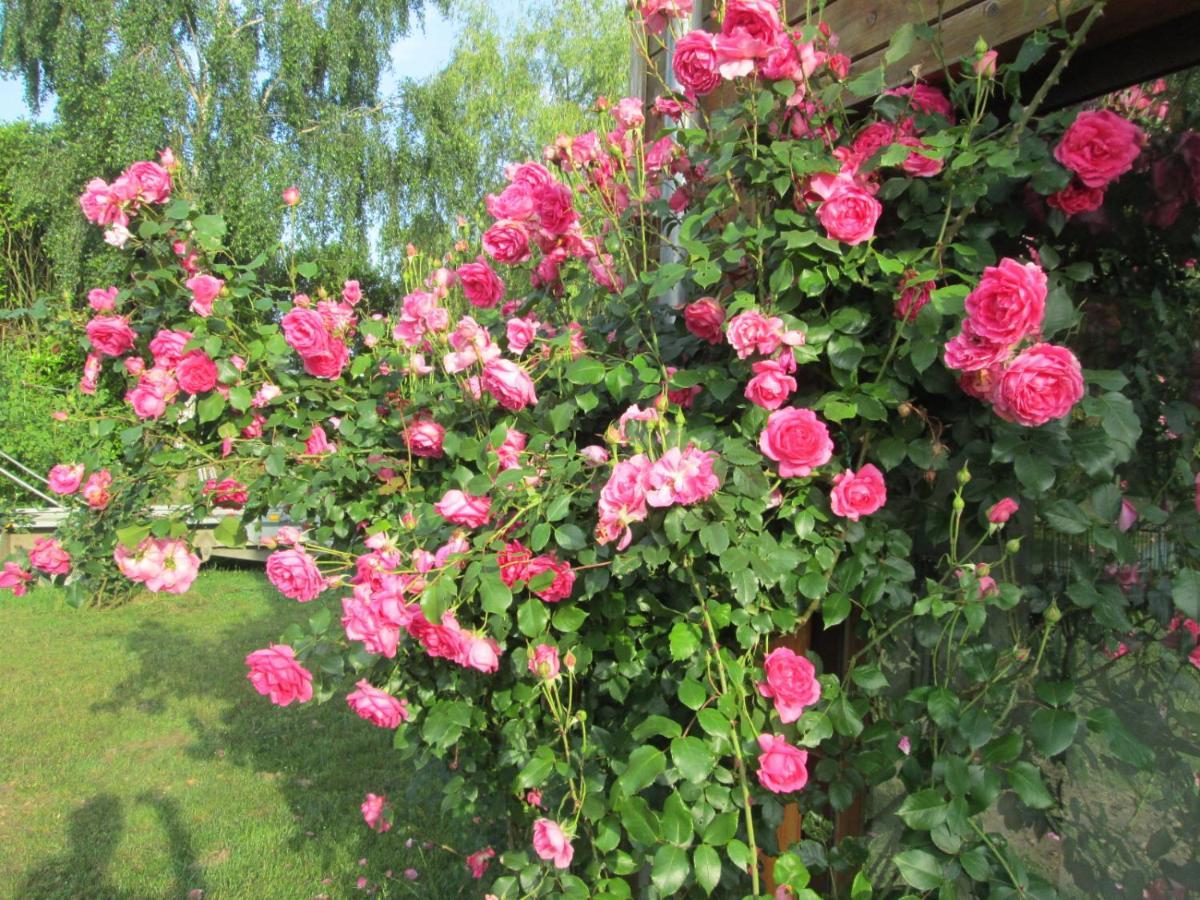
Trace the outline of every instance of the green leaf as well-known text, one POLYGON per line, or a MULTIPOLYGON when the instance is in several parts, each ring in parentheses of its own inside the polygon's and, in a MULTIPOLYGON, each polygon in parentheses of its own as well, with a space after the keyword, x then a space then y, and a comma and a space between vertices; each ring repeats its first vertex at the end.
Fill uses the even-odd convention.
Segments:
POLYGON ((237 547, 241 545, 238 536, 241 520, 238 515, 224 516, 213 531, 213 537, 220 544, 227 547, 237 547))
POLYGON ((793 852, 781 854, 775 861, 773 872, 777 884, 785 885, 795 891, 802 890, 807 887, 811 880, 810 872, 799 855, 793 852))
POLYGON ((679 699, 684 705, 693 710, 698 710, 708 700, 708 693, 702 685, 692 679, 684 679, 679 685, 677 692, 679 699))
POLYGON ((860 871, 856 874, 853 882, 851 886, 851 900, 870 900, 873 890, 870 881, 865 872, 860 871))
POLYGON ((711 895, 720 882, 722 870, 722 864, 719 856, 712 846, 705 844, 697 846, 693 856, 693 863, 697 881, 707 895, 711 895))
POLYGON ((644 846, 652 846, 658 842, 661 828, 658 817, 650 810, 644 798, 634 796, 624 798, 616 804, 615 808, 621 818, 622 825, 633 841, 644 846))
POLYGON ((848 596, 839 592, 828 592, 822 600, 822 613, 823 625, 828 628, 843 622, 849 615, 851 608, 851 602, 848 596))
POLYGON ((670 738, 679 736, 682 732, 682 726, 676 720, 660 715, 655 714, 649 716, 637 725, 632 732, 632 736, 635 741, 644 741, 648 738, 655 735, 670 738))
POLYGON ((905 58, 911 51, 915 35, 913 22, 906 22, 893 33, 885 54, 885 61, 889 66, 905 58))
POLYGON ((736 810, 718 814, 705 828, 703 834, 703 840, 708 844, 722 846, 728 843, 736 834, 739 823, 739 814, 736 810))
POLYGON ((1082 534, 1090 528, 1090 522, 1086 514, 1077 503, 1067 499, 1058 499, 1039 510, 1041 516, 1053 530, 1066 534, 1082 534))
POLYGON ((918 849, 911 849, 898 854, 892 858, 905 882, 918 890, 927 891, 935 889, 943 883, 942 867, 936 857, 926 851, 918 849))
POLYGON ((541 636, 545 631, 550 618, 545 603, 538 599, 528 599, 518 607, 517 621, 519 630, 527 637, 533 638, 541 636))
POLYGON ((1032 714, 1030 722, 1030 734, 1037 749, 1047 757, 1052 757, 1066 750, 1074 740, 1080 720, 1078 714, 1072 711, 1059 709, 1039 709, 1032 714))
POLYGON ((226 403, 224 398, 221 394, 214 391, 198 403, 197 409, 200 423, 203 424, 214 421, 220 417, 225 408, 226 403))
POLYGON ((1026 805, 1034 809, 1045 809, 1053 806, 1054 800, 1043 783, 1040 771, 1031 763, 1023 761, 1013 764, 1007 773, 1009 785, 1026 805))
POLYGON ((558 527, 554 533, 557 545, 565 550, 576 551, 582 549, 587 543, 584 533, 577 525, 567 524, 558 527))
POLYGON ((677 792, 672 792, 668 797, 664 805, 662 820, 662 832, 664 840, 682 847, 690 846, 694 831, 693 819, 689 808, 677 792))
POLYGON ((1014 465, 1015 474, 1020 482, 1033 494, 1040 494, 1049 489, 1054 483, 1056 475, 1054 467, 1045 457, 1033 452, 1024 452, 1016 457, 1014 465))
POLYGON ((570 605, 561 607, 553 614, 553 624, 556 630, 562 633, 577 633, 589 615, 586 611, 576 606, 570 605))
POLYGON ((316 263, 308 261, 299 264, 297 267, 297 272, 302 278, 311 279, 315 278, 319 271, 316 263))
POLYGON ((506 613, 512 602, 512 592, 499 576, 488 574, 481 577, 479 584, 479 591, 482 607, 485 612, 498 615, 506 613))
POLYGON ((1193 619, 1200 619, 1200 573, 1190 569, 1181 569, 1173 576, 1171 588, 1173 602, 1177 609, 1187 617, 1193 619))
POLYGON ((116 530, 116 536, 121 545, 129 549, 134 549, 144 539, 149 536, 151 529, 151 525, 144 525, 139 524, 127 526, 116 530))
POLYGON ((952 692, 945 688, 939 687, 932 690, 927 699, 927 706, 932 719, 940 728, 949 728, 954 725, 958 717, 959 700, 952 692))
POLYGON ((522 790, 543 785, 549 777, 553 769, 555 760, 553 755, 547 752, 534 755, 519 772, 517 778, 517 789, 522 790))
POLYGON ((1109 751, 1117 758, 1141 770, 1148 770, 1155 764, 1155 753, 1151 748, 1134 738, 1114 711, 1108 708, 1099 708, 1089 713, 1087 722, 1089 730, 1105 737, 1109 751))
POLYGON ((597 360, 590 357, 580 357, 568 366, 566 372, 567 379, 574 384, 581 385, 589 385, 598 383, 605 377, 605 366, 597 360))
POLYGON ((889 681, 876 664, 856 666, 851 672, 851 679, 866 692, 873 693, 889 687, 889 681))
POLYGON ((670 650, 672 659, 676 661, 681 661, 691 658, 700 647, 701 635, 698 627, 694 624, 680 621, 672 627, 669 637, 670 650))
POLYGON ((941 792, 935 789, 925 789, 906 797, 897 813, 907 826, 917 830, 928 831, 947 820, 948 804, 941 792))
POLYGON ((627 767, 617 780, 617 784, 627 796, 632 796, 650 785, 667 768, 667 760, 663 751, 651 746, 643 746, 634 750, 630 755, 627 767))
POLYGON ((704 741, 697 737, 688 736, 673 739, 671 743, 671 755, 673 763, 686 780, 699 784, 708 777, 716 763, 713 752, 704 741))
POLYGON ((719 556, 729 548, 730 544, 729 535, 723 522, 713 522, 703 527, 699 535, 701 543, 709 553, 719 556))
POLYGON ((690 870, 688 856, 685 850, 670 844, 663 844, 655 854, 651 872, 651 879, 662 895, 669 896, 674 894, 684 885, 690 870))

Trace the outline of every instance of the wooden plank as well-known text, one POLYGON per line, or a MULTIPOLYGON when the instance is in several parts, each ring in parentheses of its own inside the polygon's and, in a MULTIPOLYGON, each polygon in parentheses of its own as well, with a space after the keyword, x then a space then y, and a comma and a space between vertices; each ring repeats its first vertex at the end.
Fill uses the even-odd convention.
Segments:
POLYGON ((968 6, 981 5, 986 0, 865 0, 843 0, 827 9, 823 19, 839 38, 839 50, 855 60, 887 46, 893 34, 906 23, 936 23, 940 16, 944 20, 968 6))

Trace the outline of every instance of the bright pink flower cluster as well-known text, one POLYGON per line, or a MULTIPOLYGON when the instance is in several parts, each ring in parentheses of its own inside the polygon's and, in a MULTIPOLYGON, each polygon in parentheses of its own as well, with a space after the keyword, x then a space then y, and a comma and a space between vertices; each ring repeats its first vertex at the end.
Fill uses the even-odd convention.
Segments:
POLYGON ((304 703, 312 699, 312 674, 296 661, 293 647, 274 644, 249 654, 245 661, 249 671, 247 676, 257 692, 270 698, 271 702, 280 706, 287 706, 294 702, 304 703))
POLYGON ((349 360, 349 350, 346 342, 353 333, 356 321, 353 305, 343 302, 321 301, 315 311, 311 307, 295 306, 282 319, 280 324, 286 341, 298 354, 306 372, 313 377, 332 380, 338 379, 349 360))
POLYGON ((22 596, 27 593, 29 584, 35 578, 32 572, 24 569, 18 564, 14 562, 7 562, 0 569, 0 589, 10 589, 16 597, 22 596))
POLYGON ((544 602, 555 603, 570 597, 577 576, 569 562, 560 559, 553 553, 534 556, 531 551, 518 541, 510 541, 497 555, 501 579, 510 589, 519 582, 535 582, 540 586, 529 589, 544 602))
POLYGON ((60 464, 53 467, 48 474, 47 480, 50 490, 57 494, 65 496, 79 492, 87 504, 94 509, 105 509, 112 499, 108 489, 112 482, 111 473, 106 469, 96 470, 84 482, 85 466, 81 464, 60 464))
POLYGON ((792 746, 784 737, 762 733, 757 740, 762 753, 758 757, 758 778, 763 787, 774 793, 790 793, 801 790, 806 786, 808 778, 807 765, 808 752, 792 746))
POLYGON ((410 715, 406 700, 396 698, 386 692, 374 687, 367 680, 363 679, 355 683, 356 690, 350 693, 346 698, 349 706, 358 716, 382 728, 394 729, 402 722, 408 722, 410 715))
POLYGON ((665 508, 676 505, 692 505, 708 499, 721 485, 713 467, 718 455, 689 444, 683 448, 673 447, 653 462, 642 452, 617 463, 599 495, 599 517, 595 532, 597 542, 601 545, 616 541, 618 551, 625 549, 632 540, 631 524, 645 520, 651 508, 665 508))
POLYGON ((266 562, 266 574, 271 583, 286 597, 303 603, 313 601, 324 591, 326 584, 315 560, 302 548, 292 548, 271 553, 266 562))
POLYGON ((200 559, 182 539, 156 539, 147 537, 132 552, 119 542, 114 549, 113 559, 123 575, 135 583, 141 583, 148 591, 181 594, 186 593, 199 573, 200 559))
POLYGON ((78 200, 87 221, 107 228, 105 238, 108 243, 121 247, 129 238, 130 217, 136 215, 143 204, 162 204, 171 196, 172 180, 169 170, 168 149, 163 152, 163 165, 150 161, 135 162, 110 184, 99 178, 90 180, 78 200))
POLYGON ((206 482, 202 492, 214 507, 235 510, 243 508, 248 500, 248 489, 245 485, 233 478, 226 478, 219 481, 215 479, 210 479, 206 482))

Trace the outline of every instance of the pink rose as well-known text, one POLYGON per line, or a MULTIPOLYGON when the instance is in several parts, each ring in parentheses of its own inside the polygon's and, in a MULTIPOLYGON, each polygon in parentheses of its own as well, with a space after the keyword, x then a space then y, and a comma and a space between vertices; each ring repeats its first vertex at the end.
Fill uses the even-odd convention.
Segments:
POLYGON ((1074 179, 1067 187, 1048 196, 1046 200, 1048 205, 1063 212, 1067 218, 1083 213, 1092 212, 1100 208, 1103 204, 1105 193, 1105 187, 1091 188, 1074 179))
POLYGON ((483 248, 487 254, 500 263, 511 265, 525 262, 530 258, 529 235, 525 225, 515 220, 499 220, 486 231, 482 239, 483 248))
POLYGON ((661 508, 677 504, 688 505, 703 501, 718 490, 720 483, 713 469, 713 463, 717 456, 714 452, 701 450, 690 443, 685 449, 673 448, 666 451, 644 474, 645 500, 651 506, 661 508))
POLYGON ((768 360, 754 363, 751 369, 757 374, 747 383, 744 393, 745 397, 757 405, 769 410, 776 410, 785 403, 790 395, 797 387, 797 381, 790 376, 780 362, 775 360, 768 360))
POLYGON ((1039 331, 1044 320, 1047 291, 1047 279, 1043 270, 1035 263, 1022 264, 1011 258, 1001 259, 998 266, 985 268, 979 283, 965 300, 965 308, 974 334, 995 344, 1011 345, 1039 331))
POLYGON ((295 307, 282 317, 280 324, 286 341, 301 357, 328 352, 330 339, 323 319, 315 310, 301 307, 295 307))
POLYGON ((518 318, 514 317, 509 319, 506 324, 506 334, 510 351, 518 355, 522 354, 535 339, 542 324, 532 317, 518 318))
POLYGON ((325 430, 319 425, 314 425, 306 441, 305 452, 309 455, 320 455, 336 451, 336 445, 329 443, 325 430))
MULTIPOLYGON (((589 445, 580 449, 580 454, 588 466, 595 467, 605 464, 609 461, 610 455, 607 449, 598 445, 589 445)), ((1200 475, 1198 475, 1198 485, 1200 485, 1200 475)), ((1200 512, 1200 506, 1198 506, 1198 512, 1200 512)), ((1200 486, 1197 491, 1200 492, 1200 486)))
POLYGON ((725 320, 725 310, 713 297, 704 297, 687 305, 684 309, 684 320, 688 331, 698 338, 714 345, 720 344, 722 338, 722 326, 725 320))
POLYGON ((89 476, 82 489, 81 495, 91 509, 105 509, 112 498, 108 489, 112 482, 112 474, 106 469, 101 469, 89 476))
POLYGON ((90 308, 98 312, 106 312, 114 309, 116 298, 119 293, 119 289, 114 286, 107 289, 101 289, 97 288, 90 290, 87 296, 90 308))
POLYGON ((530 589, 533 593, 545 602, 554 603, 570 597, 576 578, 575 574, 569 562, 559 560, 552 554, 534 557, 526 563, 524 576, 526 581, 532 581, 544 572, 552 572, 554 576, 550 584, 539 590, 530 589))
POLYGON ((497 554, 497 561, 501 579, 510 589, 516 582, 528 580, 528 565, 532 557, 532 553, 517 540, 506 544, 504 549, 497 554))
POLYGON ((645 124, 644 105, 643 100, 638 97, 625 97, 618 102, 613 110, 613 116, 621 130, 628 131, 640 128, 645 124))
POLYGON ((379 833, 384 833, 391 829, 392 825, 387 816, 387 804, 386 797, 367 792, 360 808, 365 822, 371 829, 379 833))
POLYGON ((1035 427, 1067 415, 1084 394, 1084 385, 1080 363, 1071 351, 1064 347, 1044 343, 1034 345, 1023 351, 1004 371, 994 394, 994 408, 997 414, 1007 420, 1028 427, 1035 427))
POLYGON ((61 495, 72 495, 80 488, 85 470, 85 466, 81 464, 58 464, 51 468, 47 478, 50 490, 54 493, 61 495))
POLYGON ((1137 509, 1128 499, 1123 498, 1116 523, 1119 531, 1123 533, 1128 532, 1138 520, 1139 516, 1137 509))
POLYGON ((466 297, 471 304, 480 308, 491 308, 500 303, 505 295, 505 285, 481 255, 475 263, 468 263, 458 268, 456 274, 466 297))
POLYGON ((27 553, 31 567, 51 576, 68 574, 71 567, 71 557, 56 538, 39 538, 27 553))
POLYGON ((349 352, 347 346, 339 339, 330 337, 328 347, 325 351, 301 356, 301 361, 306 372, 314 377, 331 380, 337 379, 349 361, 349 352))
POLYGON ((895 318, 910 322, 916 319, 920 311, 930 302, 931 294, 935 287, 935 282, 929 281, 918 284, 903 282, 900 296, 895 305, 894 312, 895 318))
POLYGON ((552 680, 558 677, 560 672, 560 662, 557 648, 543 643, 538 645, 530 656, 528 662, 529 671, 537 676, 548 680, 552 680))
POLYGON ((362 292, 360 283, 356 280, 344 280, 344 282, 341 294, 343 301, 351 306, 357 305, 362 300, 362 292))
POLYGON ((491 846, 470 855, 466 859, 465 864, 471 872, 473 878, 480 879, 484 876, 490 864, 490 861, 497 855, 491 846))
POLYGON ((283 201, 286 206, 291 207, 297 206, 301 199, 301 193, 296 186, 289 186, 283 190, 281 196, 283 201))
POLYGON ((372 686, 366 679, 356 682, 356 690, 347 696, 347 703, 358 716, 382 728, 392 729, 409 720, 410 716, 406 700, 396 698, 387 693, 372 686))
POLYGON ((722 78, 731 79, 747 76, 754 72, 757 62, 765 59, 771 50, 772 45, 757 39, 743 29, 739 29, 731 33, 718 35, 715 40, 718 70, 722 78))
POLYGON ((765 681, 756 686, 762 696, 774 700, 774 706, 784 724, 795 722, 806 707, 812 706, 820 699, 821 689, 812 664, 807 658, 785 647, 781 647, 772 651, 764 660, 765 681))
POLYGON ((917 112, 929 115, 939 115, 948 120, 953 120, 954 116, 953 108, 949 100, 940 90, 923 83, 892 89, 885 94, 907 97, 912 108, 917 112))
POLYGON ((232 477, 219 480, 211 479, 206 482, 202 492, 204 496, 208 497, 214 507, 226 509, 242 509, 248 501, 248 487, 232 477))
POLYGON ((770 413, 766 428, 760 433, 759 449, 769 458, 780 463, 779 472, 781 477, 807 477, 815 467, 825 464, 832 458, 833 446, 826 426, 811 409, 789 407, 770 413))
POLYGON ((1139 127, 1107 109, 1082 111, 1064 134, 1054 151, 1055 158, 1068 169, 1075 173, 1081 183, 1089 188, 1102 188, 1131 169, 1145 141, 1145 136, 1139 127))
POLYGON ((192 292, 193 300, 190 307, 193 312, 202 317, 208 318, 212 313, 212 305, 224 286, 223 280, 207 274, 198 274, 188 279, 185 283, 187 288, 192 292))
POLYGON ((823 201, 817 211, 817 217, 830 238, 854 246, 874 238, 876 224, 884 208, 868 191, 849 181, 842 181, 823 201))
POLYGON ((538 818, 533 825, 533 846, 538 856, 543 860, 552 861, 557 868, 564 869, 568 868, 573 857, 573 848, 569 838, 557 823, 545 818, 538 818))
POLYGON ((674 73, 680 85, 690 94, 700 96, 710 93, 721 84, 721 76, 718 70, 718 63, 716 37, 703 30, 693 30, 676 41, 672 63, 674 73))
POLYGON ((726 5, 722 34, 732 34, 740 30, 757 40, 769 45, 774 43, 778 35, 783 29, 777 0, 730 0, 726 5))
POLYGON ((271 702, 280 706, 289 706, 293 701, 303 703, 312 699, 312 674, 296 661, 293 648, 287 645, 274 645, 252 652, 246 658, 246 664, 249 668, 248 677, 257 692, 270 698, 271 702))
POLYGON ((170 196, 172 189, 172 183, 170 174, 163 166, 151 161, 142 161, 133 163, 124 174, 136 183, 139 197, 143 202, 158 204, 165 202, 170 196))
POLYGON ((693 8, 693 0, 642 0, 637 5, 644 19, 644 26, 649 34, 659 34, 667 27, 670 18, 683 18, 691 15, 693 8))
POLYGON ((1010 344, 991 341, 975 332, 973 320, 964 318, 960 333, 944 345, 944 361, 947 368, 969 373, 983 372, 999 366, 1010 356, 1012 348, 1010 344))
POLYGON ((127 317, 117 316, 96 316, 89 321, 86 327, 86 333, 93 348, 102 356, 120 357, 133 347, 136 335, 129 326, 127 317))
POLYGON ((142 419, 156 419, 164 414, 169 403, 173 401, 178 392, 177 382, 169 372, 156 366, 142 373, 136 386, 125 394, 125 399, 132 407, 136 415, 142 419))
POLYGON ((325 583, 314 559, 302 549, 291 548, 274 552, 268 558, 266 564, 266 574, 271 583, 286 597, 305 603, 316 599, 324 591, 325 583))
POLYGON ((572 190, 566 185, 556 180, 534 190, 533 195, 536 213, 542 228, 551 235, 560 236, 565 235, 578 220, 579 216, 574 207, 572 190))
POLYGON ((24 596, 28 590, 28 585, 34 577, 32 572, 24 570, 16 562, 6 562, 0 570, 0 589, 10 589, 15 597, 24 596))
POLYGON ((433 507, 447 522, 473 528, 482 526, 489 521, 491 501, 487 496, 471 496, 460 490, 454 489, 446 492, 442 499, 433 507))
POLYGON ((995 524, 1003 524, 1007 522, 1014 513, 1019 509, 1019 505, 1016 500, 1006 497, 999 501, 989 508, 987 516, 989 522, 995 524))
POLYGON ((149 348, 153 357, 155 366, 165 369, 173 369, 182 357, 184 348, 193 336, 189 331, 160 330, 150 342, 149 348))
POLYGON ((143 563, 140 580, 150 592, 186 593, 198 575, 200 564, 199 556, 191 552, 185 541, 178 539, 159 539, 151 541, 142 551, 143 563))
POLYGON ((737 352, 738 357, 743 359, 755 353, 766 355, 774 352, 782 343, 783 321, 776 317, 765 317, 757 309, 750 309, 736 315, 729 322, 726 329, 726 338, 737 352))
POLYGON ((118 190, 116 184, 111 186, 98 177, 88 182, 79 198, 80 207, 86 219, 96 225, 116 225, 126 226, 129 221, 125 208, 133 198, 131 194, 127 196, 118 190))
POLYGON ((405 432, 405 437, 408 448, 414 456, 428 458, 440 458, 443 454, 443 441, 445 434, 445 428, 432 420, 422 419, 409 424, 405 432))
POLYGON ((186 393, 194 395, 212 390, 217 384, 218 373, 216 365, 210 357, 202 350, 193 350, 182 357, 176 367, 176 377, 179 387, 186 393))
POLYGON ((537 399, 534 383, 526 371, 510 360, 496 358, 488 361, 484 366, 481 384, 483 389, 493 396, 500 406, 510 411, 518 411, 526 407, 536 405, 537 399))
POLYGON ((976 61, 973 68, 976 75, 988 79, 996 77, 997 65, 998 52, 994 50, 986 50, 976 61))
POLYGON ((775 793, 791 793, 803 789, 807 783, 808 777, 806 766, 808 753, 791 745, 782 737, 762 733, 758 738, 759 747, 763 752, 758 758, 758 778, 763 787, 775 793))
POLYGON ((474 634, 466 633, 464 637, 465 644, 464 653, 464 659, 460 662, 465 666, 487 674, 497 672, 499 665, 500 647, 494 639, 474 634))
POLYGON ((849 470, 842 471, 835 476, 831 497, 831 506, 833 513, 857 522, 861 516, 872 514, 882 507, 886 501, 886 486, 881 472, 872 464, 867 464, 856 473, 849 470))

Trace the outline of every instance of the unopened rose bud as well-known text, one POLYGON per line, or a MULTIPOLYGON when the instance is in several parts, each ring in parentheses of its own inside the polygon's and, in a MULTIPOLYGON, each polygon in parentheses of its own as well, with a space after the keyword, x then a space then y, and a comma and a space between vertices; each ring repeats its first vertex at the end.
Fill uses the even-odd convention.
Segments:
POLYGON ((1014 652, 1014 657, 1020 662, 1024 662, 1029 659, 1030 652, 1028 648, 1022 647, 1017 647, 1014 652))
POLYGON ((930 469, 923 472, 923 477, 927 484, 933 485, 937 478, 937 471, 930 469))
POLYGON ((962 512, 965 507, 965 501, 960 497, 955 497, 952 504, 953 508, 955 512, 962 512))
POLYGON ((964 465, 957 475, 957 483, 961 486, 965 486, 971 479, 968 466, 964 465))
POLYGON ((573 651, 568 650, 563 659, 563 664, 569 672, 574 672, 577 661, 573 651))
POLYGON ((1047 622, 1051 624, 1056 624, 1061 620, 1062 614, 1056 603, 1052 602, 1052 604, 1045 610, 1044 617, 1047 622))
POLYGON ((288 207, 294 207, 300 202, 301 196, 299 189, 293 185, 286 188, 282 193, 282 197, 284 204, 288 207))
POLYGON ((946 455, 948 449, 946 445, 939 442, 934 442, 932 449, 933 455, 936 457, 940 457, 946 455))
POLYGON ((1020 539, 1015 538, 1007 541, 1005 545, 1005 549, 1008 554, 1016 554, 1020 548, 1020 539))
POLYGON ((911 404, 907 402, 901 402, 897 409, 898 414, 901 418, 905 418, 912 414, 913 408, 911 404))
POLYGON ((976 62, 974 66, 974 71, 979 77, 990 79, 995 77, 997 65, 997 52, 993 50, 984 53, 976 62))

